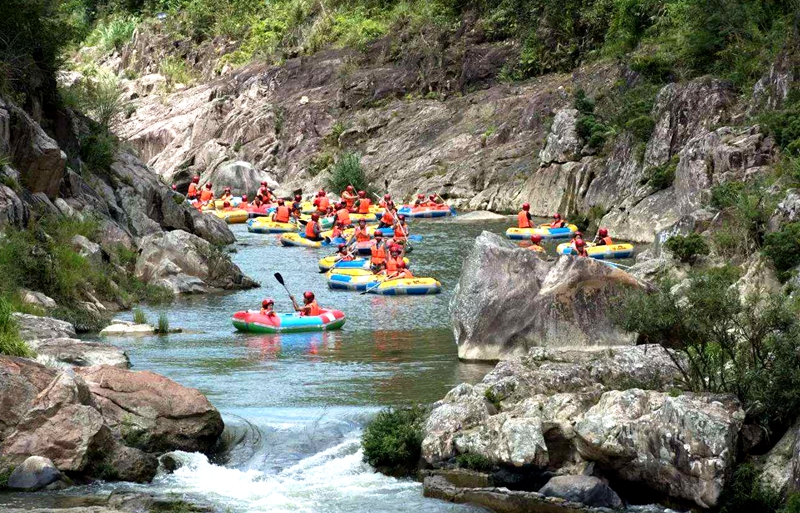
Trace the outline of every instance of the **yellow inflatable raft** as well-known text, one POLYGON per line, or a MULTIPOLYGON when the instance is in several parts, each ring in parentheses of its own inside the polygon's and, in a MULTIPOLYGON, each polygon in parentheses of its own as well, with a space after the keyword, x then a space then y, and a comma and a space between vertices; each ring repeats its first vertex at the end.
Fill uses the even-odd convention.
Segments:
POLYGON ((531 236, 537 234, 541 236, 543 240, 550 240, 570 238, 577 228, 574 224, 571 224, 563 228, 550 228, 549 225, 542 225, 532 228, 519 228, 513 227, 506 230, 506 235, 509 239, 516 240, 529 240, 531 236))
POLYGON ((217 210, 211 211, 213 214, 222 219, 229 224, 236 224, 245 223, 249 217, 249 213, 245 210, 238 209, 240 210, 217 210))
MULTIPOLYGON (((592 243, 587 243, 587 252, 590 257, 601 260, 624 259, 634 257, 634 246, 628 243, 605 245, 599 246, 592 243)), ((570 243, 562 243, 557 246, 557 251, 559 255, 569 255, 575 253, 570 243)))

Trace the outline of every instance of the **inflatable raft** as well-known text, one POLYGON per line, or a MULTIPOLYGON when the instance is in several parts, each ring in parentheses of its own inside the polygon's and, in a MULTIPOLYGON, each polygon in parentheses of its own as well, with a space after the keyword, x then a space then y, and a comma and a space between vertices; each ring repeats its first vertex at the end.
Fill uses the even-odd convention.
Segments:
MULTIPOLYGON (((598 246, 592 243, 587 243, 587 252, 589 256, 596 259, 606 260, 633 258, 634 254, 634 248, 632 244, 615 244, 598 246)), ((557 246, 557 253, 560 255, 569 255, 573 254, 573 249, 569 243, 562 243, 557 246)))
POLYGON ((237 224, 244 223, 248 220, 249 216, 248 211, 240 209, 234 210, 215 210, 210 212, 222 219, 229 224, 237 224))
POLYGON ((271 204, 265 204, 259 207, 249 204, 244 208, 248 213, 250 218, 266 217, 271 215, 274 210, 275 210, 275 206, 271 204))
POLYGON ((577 231, 577 226, 571 224, 564 228, 550 228, 549 225, 542 225, 532 228, 519 228, 513 227, 506 230, 506 235, 509 239, 516 240, 529 240, 532 235, 537 234, 541 236, 543 240, 550 240, 570 238, 575 231, 577 231))
POLYGON ((296 233, 283 233, 280 237, 281 244, 288 247, 295 246, 318 248, 325 247, 342 243, 346 243, 346 240, 341 238, 329 239, 324 239, 321 241, 313 241, 306 238, 303 234, 294 232, 296 233))
POLYGON ((397 210, 398 214, 403 215, 409 218, 435 218, 455 215, 455 211, 450 206, 442 204, 443 205, 429 206, 421 206, 417 207, 409 205, 404 205, 397 210))
MULTIPOLYGON (((352 260, 344 261, 339 261, 337 255, 332 255, 319 260, 318 264, 320 271, 326 272, 332 269, 334 269, 338 271, 344 269, 361 269, 368 270, 370 267, 370 258, 356 258, 352 260)), ((403 258, 407 266, 409 262, 408 258, 403 258)))
POLYGON ((328 272, 327 281, 329 288, 336 290, 362 291, 382 295, 421 295, 436 294, 441 291, 441 283, 432 278, 386 279, 385 277, 372 274, 359 274, 353 275, 334 272, 328 272))
POLYGON ((247 222, 247 228, 249 232, 263 234, 271 234, 296 232, 298 230, 298 226, 293 223, 285 223, 275 222, 266 217, 258 217, 260 218, 249 219, 247 222))
POLYGON ((322 309, 322 313, 318 316, 301 316, 295 313, 278 313, 273 316, 262 315, 259 311, 242 311, 234 314, 232 320, 234 327, 240 331, 252 333, 273 333, 296 332, 323 331, 340 329, 345 324, 345 314, 339 310, 322 309))

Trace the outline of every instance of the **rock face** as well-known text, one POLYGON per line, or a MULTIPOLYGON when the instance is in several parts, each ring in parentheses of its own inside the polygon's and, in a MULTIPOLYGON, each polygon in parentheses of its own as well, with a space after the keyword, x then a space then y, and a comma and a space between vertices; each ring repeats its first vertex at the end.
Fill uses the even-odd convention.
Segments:
POLYGON ((238 195, 247 194, 254 198, 254 194, 258 189, 262 181, 266 181, 270 187, 274 190, 278 188, 278 183, 266 172, 257 170, 250 162, 241 161, 230 162, 224 163, 214 170, 212 170, 201 176, 203 183, 210 182, 214 184, 218 187, 223 186, 230 185, 234 194, 238 195))
POLYGON ((633 338, 613 325, 610 310, 615 296, 631 288, 642 289, 644 285, 628 274, 591 259, 563 257, 554 263, 546 262, 532 252, 518 247, 494 234, 485 232, 478 237, 462 269, 461 277, 451 304, 451 311, 459 358, 467 360, 498 360, 526 354, 532 346, 563 346, 584 347, 632 344, 633 338))
POLYGON ((227 255, 214 247, 207 241, 183 231, 178 230, 145 237, 141 243, 142 251, 136 263, 136 276, 148 283, 164 286, 178 294, 205 292, 212 289, 236 289, 256 287, 257 283, 245 276, 237 266, 231 262, 227 255))
POLYGON ((547 165, 553 163, 562 163, 579 160, 582 143, 576 129, 577 118, 579 113, 576 109, 561 109, 556 114, 550 132, 547 136, 545 145, 540 154, 540 159, 543 165, 547 165))
POLYGON ((49 459, 37 456, 31 456, 25 460, 22 464, 15 468, 9 477, 7 484, 8 488, 13 490, 34 491, 44 488, 63 479, 63 475, 49 459))

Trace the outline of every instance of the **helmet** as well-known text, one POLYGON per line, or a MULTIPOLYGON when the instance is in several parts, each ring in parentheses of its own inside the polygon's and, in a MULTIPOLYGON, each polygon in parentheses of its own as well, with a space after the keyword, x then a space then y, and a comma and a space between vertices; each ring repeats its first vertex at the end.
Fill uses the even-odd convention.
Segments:
POLYGON ((321 197, 326 195, 325 191, 322 189, 320 189, 318 193, 319 194, 317 195, 321 197))
POLYGON ((576 246, 579 247, 583 247, 587 244, 586 243, 583 239, 580 239, 576 241, 576 246))
POLYGON ((561 219, 561 217, 559 213, 555 213, 553 217, 555 219, 561 219))
POLYGON ((528 211, 530 208, 530 204, 528 203, 523 203, 522 208, 523 210, 528 211))
POLYGON ((316 221, 317 220, 319 219, 319 214, 315 212, 311 214, 311 219, 316 221))
POLYGON ((431 194, 430 196, 429 194, 429 199, 433 200, 435 199, 437 195, 435 194, 431 194))
POLYGON ((283 206, 284 204, 284 200, 282 199, 278 199, 277 202, 278 205, 283 206))
POLYGON ((306 291, 303 293, 303 297, 306 299, 308 299, 313 300, 315 297, 314 293, 310 291, 306 291))
POLYGON ((376 239, 381 238, 383 237, 383 233, 379 230, 376 230, 373 235, 376 239))
POLYGON ((230 202, 226 201, 223 204, 223 208, 227 208, 231 207, 231 206, 230 202))
POLYGON ((388 201, 391 200, 391 195, 387 194, 384 195, 384 200, 388 201))
POLYGON ((417 197, 419 199, 424 199, 425 195, 424 197, 424 194, 418 194, 417 197))
POLYGON ((261 187, 262 186, 266 186, 265 187, 267 186, 267 182, 265 181, 264 181, 260 182, 261 187))
POLYGON ((301 195, 298 194, 294 196, 295 201, 301 201, 301 195))
POLYGON ((366 192, 362 190, 361 189, 358 193, 359 198, 360 197, 364 197, 366 196, 366 192))
POLYGON ((248 196, 246 195, 242 195, 241 199, 246 202, 248 198, 248 196))
POLYGON ((582 232, 580 231, 576 231, 574 235, 575 235, 576 238, 582 238, 583 236, 582 232))
POLYGON ((401 252, 401 248, 397 245, 393 245, 390 249, 390 253, 395 254, 395 253, 399 254, 401 252))
POLYGON ((399 214, 398 217, 399 220, 401 221, 405 220, 405 215, 401 214, 399 214))
POLYGON ((598 233, 601 237, 605 237, 608 236, 608 230, 605 228, 600 228, 598 232, 598 233))
POLYGON ((177 190, 177 186, 176 184, 172 184, 171 186, 172 190, 177 190))
POLYGON ((274 300, 270 298, 269 298, 262 300, 262 308, 266 308, 269 305, 274 305, 274 300))
POLYGON ((199 182, 200 178, 200 176, 196 175, 192 178, 192 182, 197 183, 199 182))
POLYGON ((354 187, 352 185, 348 185, 346 188, 346 190, 352 192, 354 191, 354 187))
POLYGON ((210 189, 212 188, 212 184, 213 183, 209 182, 207 183, 206 184, 206 188, 210 189))
POLYGON ((339 202, 336 204, 336 208, 338 209, 342 209, 345 208, 345 203, 343 202, 339 202))
POLYGON ((344 243, 340 243, 339 245, 338 243, 338 250, 341 251, 346 248, 346 245, 344 243))
POLYGON ((224 186, 224 191, 231 191, 231 187, 230 186, 226 186, 225 188, 224 186))
POLYGON ((542 239, 541 235, 537 234, 535 234, 531 236, 531 241, 534 243, 539 244, 542 240, 542 239))

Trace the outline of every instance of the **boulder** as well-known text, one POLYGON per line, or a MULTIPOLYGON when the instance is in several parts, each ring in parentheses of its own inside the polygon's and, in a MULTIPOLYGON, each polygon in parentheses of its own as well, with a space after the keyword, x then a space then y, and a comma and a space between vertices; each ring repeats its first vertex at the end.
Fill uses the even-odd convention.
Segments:
POLYGON ((791 426, 784 435, 763 459, 763 464, 760 478, 763 484, 770 487, 776 492, 785 495, 789 492, 793 492, 797 490, 794 471, 797 460, 797 450, 798 430, 800 430, 800 423, 791 426))
POLYGON ((17 195, 13 190, 5 185, 0 185, 0 227, 4 228, 9 227, 21 228, 27 225, 30 214, 28 207, 17 195))
POLYGON ((175 450, 208 452, 215 444, 224 427, 220 414, 199 391, 182 386, 167 378, 151 372, 123 370, 119 368, 102 366, 80 369, 76 372, 86 381, 97 406, 107 424, 117 436, 141 438, 136 447, 149 452, 162 452, 175 450))
POLYGON ((101 266, 105 258, 104 257, 103 251, 99 245, 91 241, 87 238, 81 235, 75 235, 71 241, 72 246, 79 254, 85 258, 94 266, 101 266))
POLYGON ((148 324, 137 324, 130 322, 115 320, 110 325, 101 330, 100 335, 105 337, 112 336, 149 336, 155 334, 155 328, 148 324))
POLYGON ((800 221, 800 192, 796 189, 789 189, 783 199, 778 205, 771 217, 768 223, 768 227, 770 231, 778 231, 783 223, 791 223, 800 221))
POLYGON ((732 396, 723 396, 684 394, 677 397, 661 392, 632 389, 606 392, 597 404, 587 411, 575 425, 578 452, 584 459, 597 462, 604 470, 616 473, 620 478, 633 483, 639 483, 670 496, 691 501, 704 508, 714 507, 735 464, 739 430, 743 424, 744 413, 737 399, 732 396))
POLYGON ((112 345, 94 342, 87 342, 71 338, 53 338, 51 339, 39 339, 29 342, 30 347, 36 352, 36 360, 45 365, 52 367, 86 367, 98 365, 105 365, 127 369, 131 366, 130 361, 126 352, 112 345))
POLYGON ((581 139, 578 135, 576 126, 579 112, 575 109, 570 108, 559 110, 555 115, 550 131, 547 135, 545 145, 539 156, 542 165, 547 165, 551 163, 563 163, 578 160, 580 156, 582 145, 581 139))
POLYGON ((236 239, 226 222, 222 219, 214 215, 207 215, 192 207, 189 212, 192 226, 192 232, 207 241, 216 246, 232 244, 236 239))
POLYGON ((492 233, 483 232, 477 239, 463 266, 460 279, 450 306, 459 358, 466 360, 499 360, 526 354, 530 348, 537 346, 565 346, 580 347, 628 345, 633 343, 633 335, 623 332, 613 324, 610 310, 617 295, 631 289, 644 289, 644 285, 629 274, 589 258, 562 257, 553 263, 545 261, 531 251, 522 249, 492 233))
POLYGON ((243 274, 237 265, 233 264, 228 255, 201 238, 183 231, 178 230, 145 237, 140 243, 141 253, 137 261, 135 273, 137 277, 148 283, 167 287, 177 294, 205 292, 214 289, 238 289, 255 287, 259 285, 243 274))
POLYGON ((555 476, 538 492, 547 497, 558 497, 568 501, 580 503, 588 506, 618 509, 623 506, 622 500, 606 483, 594 476, 576 475, 555 476))
POLYGON ((43 317, 26 314, 14 313, 13 315, 19 329, 20 336, 25 340, 49 339, 58 338, 76 338, 76 334, 74 326, 67 322, 48 317, 43 317))
POLYGON ((279 185, 270 174, 264 171, 257 170, 251 163, 243 161, 225 162, 215 169, 206 174, 202 177, 203 182, 211 182, 219 188, 226 186, 230 186, 235 196, 245 194, 253 198, 262 181, 266 181, 273 190, 277 189, 279 185))
POLYGON ((442 401, 437 404, 426 421, 423 431, 425 435, 422 444, 422 454, 424 459, 431 463, 449 459, 455 455, 453 435, 461 430, 470 428, 489 418, 492 407, 481 391, 477 391, 470 384, 461 384, 449 392, 442 401))
POLYGON ((19 293, 21 301, 26 304, 45 309, 52 309, 57 306, 55 300, 42 293, 26 289, 20 289, 19 293))
POLYGON ((4 440, 14 429, 27 412, 40 392, 50 384, 56 375, 56 371, 31 360, 27 359, 0 355, 0 409, 3 413, 0 417, 0 443, 4 440))
POLYGON ((39 490, 59 481, 63 480, 63 475, 56 467, 50 459, 38 456, 31 456, 23 461, 21 465, 17 466, 8 478, 7 487, 12 490, 33 491, 39 490))

